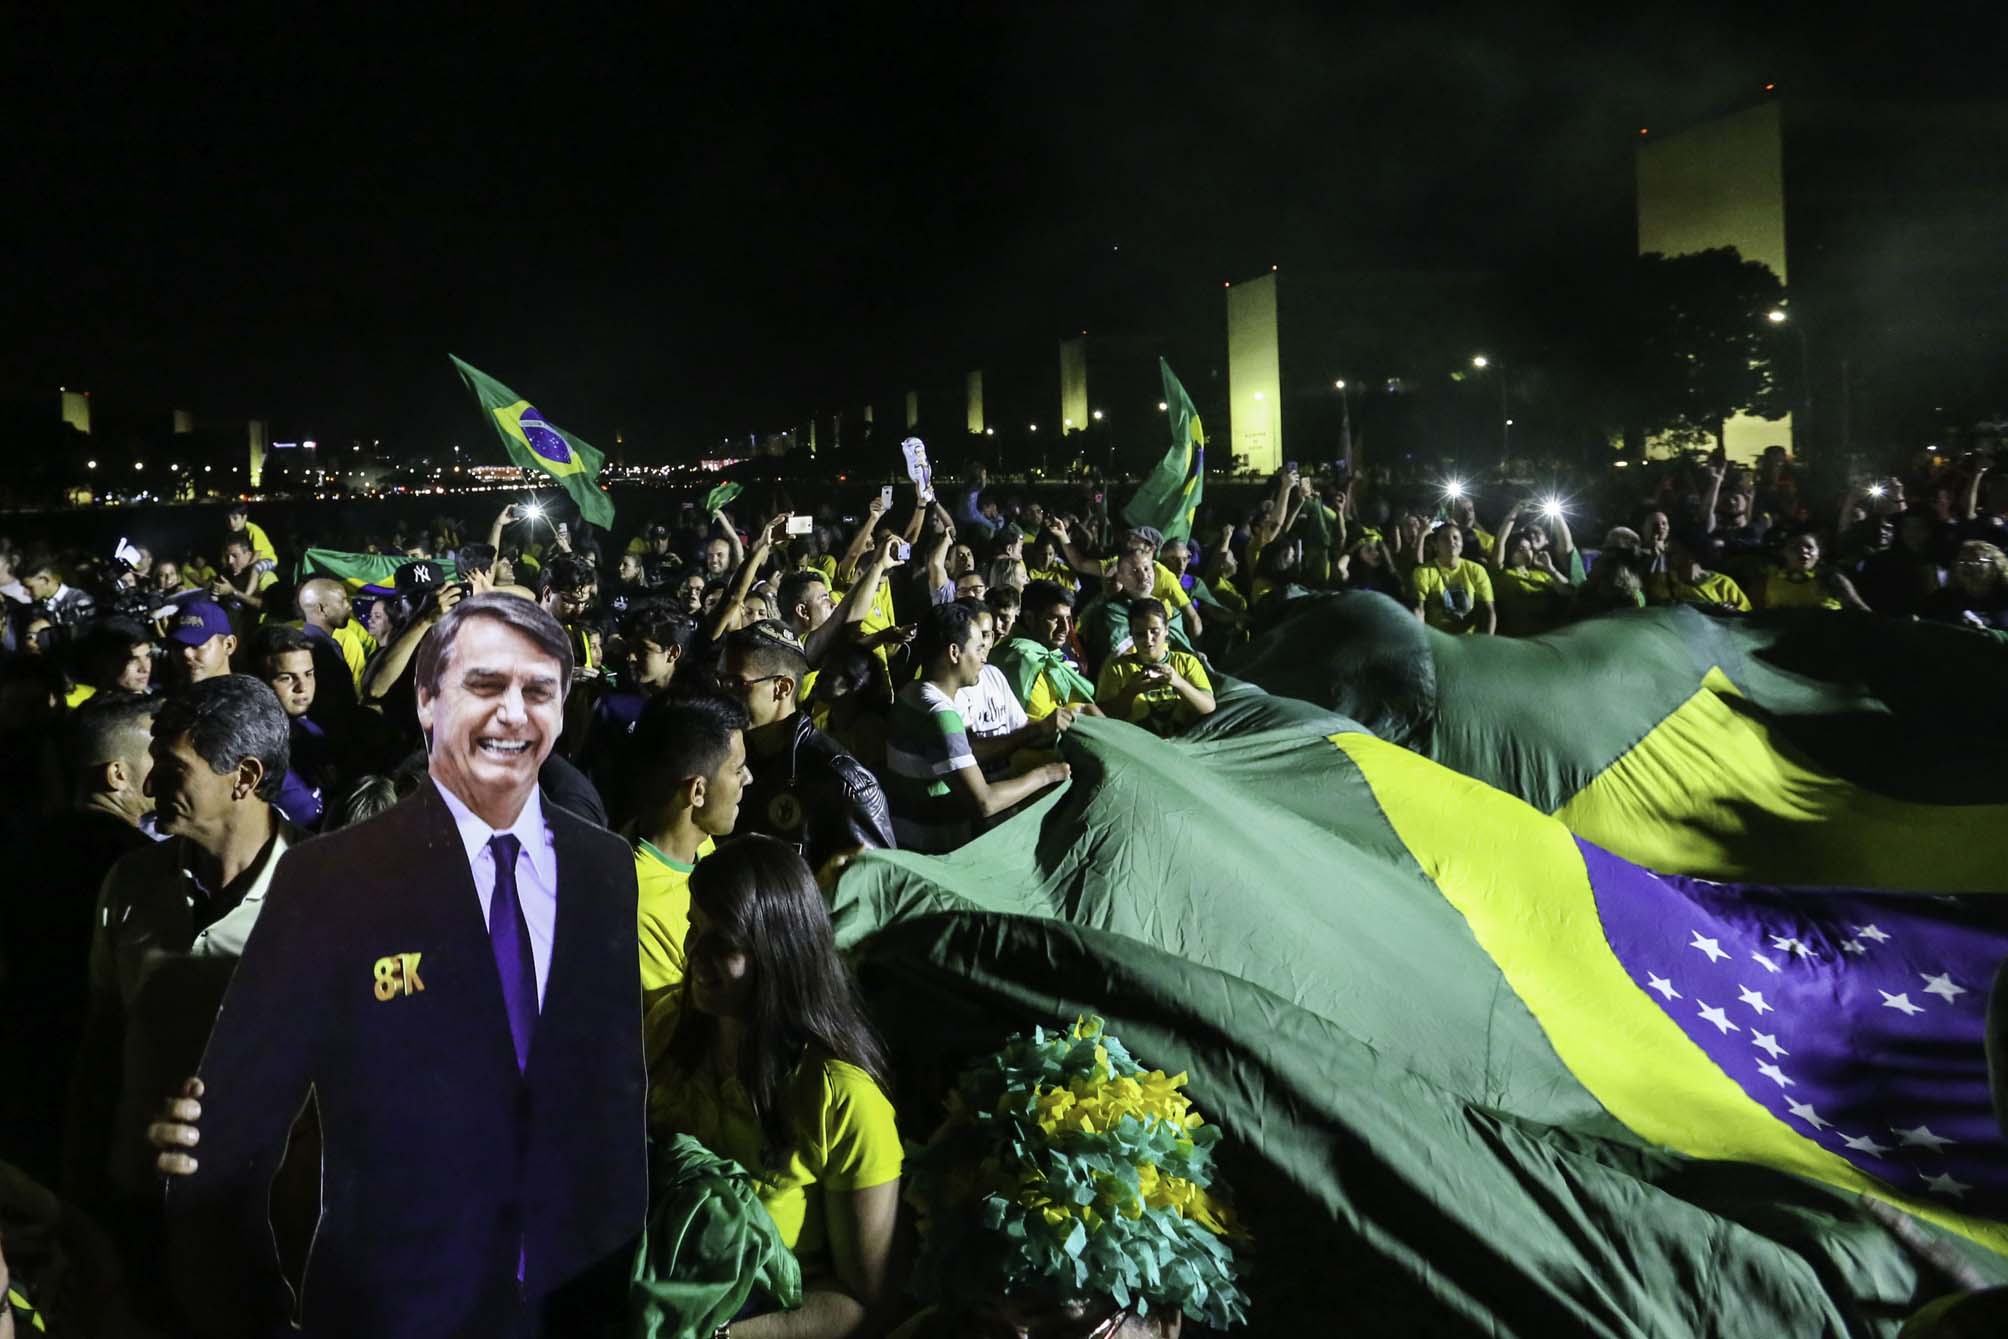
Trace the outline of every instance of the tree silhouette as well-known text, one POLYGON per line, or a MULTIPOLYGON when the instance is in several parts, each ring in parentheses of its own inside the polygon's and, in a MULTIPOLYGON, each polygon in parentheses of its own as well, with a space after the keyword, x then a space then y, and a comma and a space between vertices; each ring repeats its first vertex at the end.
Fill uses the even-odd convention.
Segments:
POLYGON ((1722 444, 1725 420, 1739 413, 1775 420, 1784 417, 1793 403, 1799 370, 1792 342, 1797 336, 1767 314, 1783 308, 1787 290, 1764 262, 1744 259, 1734 247, 1723 247, 1672 257, 1654 252, 1640 256, 1635 269, 1632 309, 1635 323, 1634 416, 1647 435, 1664 437, 1679 445, 1722 444))

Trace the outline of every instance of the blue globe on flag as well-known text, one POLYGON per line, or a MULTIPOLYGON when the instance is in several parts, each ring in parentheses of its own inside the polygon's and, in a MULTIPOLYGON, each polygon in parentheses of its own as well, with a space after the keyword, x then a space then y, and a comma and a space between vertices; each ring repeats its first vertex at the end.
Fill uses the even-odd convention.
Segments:
POLYGON ((570 465, 573 459, 571 450, 561 434, 550 426, 533 407, 525 407, 518 419, 518 424, 531 450, 541 457, 558 465, 570 465))

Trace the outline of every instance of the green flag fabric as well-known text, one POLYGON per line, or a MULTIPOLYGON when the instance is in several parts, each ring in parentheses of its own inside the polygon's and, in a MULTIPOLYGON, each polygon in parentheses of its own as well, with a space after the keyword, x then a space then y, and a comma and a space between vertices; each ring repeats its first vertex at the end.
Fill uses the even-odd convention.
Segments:
MULTIPOLYGON (((309 548, 303 556, 298 569, 298 580, 319 576, 340 580, 354 590, 372 587, 391 588, 395 583, 395 574, 399 568, 421 560, 404 556, 347 552, 329 549, 309 548)), ((456 564, 452 558, 431 559, 443 569, 448 581, 460 579, 456 564)))
MULTIPOLYGON (((1317 707, 1225 681, 1218 710, 1182 739, 1160 741, 1125 723, 1083 718, 1061 740, 1072 780, 951 856, 864 851, 834 889, 833 920, 902 1071, 896 1103, 908 1128, 929 1129, 943 1108, 936 1076, 1036 1023, 1090 1010, 1167 1072, 1186 1071, 1192 1099, 1224 1133, 1215 1153, 1253 1240, 1250 1332, 1516 1336, 1895 1336, 1905 1317, 1956 1288, 2008 1281, 2008 1239, 1991 1185, 1972 1010, 1911 1016, 1816 989, 1795 1006, 1789 981, 1748 961, 1759 941, 1738 917, 1876 918, 1888 956, 1972 915, 1971 899, 1901 899, 1695 884, 1652 874, 1575 839, 1556 819, 1317 707), (1888 1124, 1944 1129, 1939 1110, 1916 1111, 1925 1066, 1957 1077, 1972 1148, 1896 1149, 1888 1124), (1958 1048, 1879 1053, 1862 1039, 1879 1029, 1965 1027, 1958 1048), (1696 924, 1740 952, 1721 963, 1685 944, 1696 924), (1734 979, 1779 1003, 1779 1022, 1738 1001, 1734 979), (1790 1051, 1770 1066, 1752 1036, 1790 1051), (1905 1110, 1870 1124, 1877 1101, 1905 1110), (1850 1153, 1842 1131, 1882 1155, 1850 1153)), ((1806 974, 1877 970, 1824 951, 1806 974)), ((2008 951, 1998 926, 1973 955, 2008 951)))
POLYGON ((1713 879, 1961 892, 2008 892, 2008 777, 1998 762, 2008 748, 2008 694, 1946 692, 1945 683, 1998 684, 2008 679, 2008 647, 1962 629, 1826 610, 1782 610, 1746 615, 1671 606, 1606 614, 1532 638, 1456 637, 1435 631, 1384 595, 1357 593, 1293 598, 1225 668, 1241 678, 1346 715, 1377 734, 1555 815, 1577 835, 1656 870, 1713 879))
POLYGON ((612 526, 615 512, 610 499, 598 487, 597 478, 604 461, 603 453, 546 420, 542 413, 514 391, 455 356, 449 356, 501 440, 511 460, 522 469, 543 474, 562 487, 575 502, 584 520, 604 528, 612 526))
POLYGON ((1167 540, 1190 538, 1194 517, 1202 499, 1204 479, 1204 436, 1198 413, 1164 358, 1159 360, 1172 441, 1166 453, 1123 510, 1124 521, 1133 526, 1147 526, 1159 530, 1167 540))
POLYGON ((743 486, 736 482, 728 482, 716 486, 709 491, 704 504, 704 509, 707 516, 727 506, 742 492, 743 486))
POLYGON ((1060 652, 1027 637, 1013 636, 995 648, 990 659, 1005 676, 1019 702, 1028 701, 1039 676, 1045 673, 1055 699, 1061 702, 1093 702, 1095 685, 1067 662, 1060 652))
POLYGON ((639 1339, 707 1339, 756 1299, 785 1311, 800 1308, 802 1296, 800 1267, 759 1199, 757 1188, 741 1164, 714 1154, 691 1136, 679 1134, 651 1148, 651 1211, 631 1267, 629 1335, 639 1339))

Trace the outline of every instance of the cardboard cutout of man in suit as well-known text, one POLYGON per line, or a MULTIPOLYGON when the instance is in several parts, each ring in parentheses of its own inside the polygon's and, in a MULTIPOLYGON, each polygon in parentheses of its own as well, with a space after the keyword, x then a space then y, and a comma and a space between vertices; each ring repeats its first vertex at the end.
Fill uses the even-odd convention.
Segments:
POLYGON ((634 861, 622 841, 544 800, 535 779, 557 736, 573 663, 563 628, 527 600, 488 594, 459 603, 417 653, 419 717, 428 739, 431 784, 380 817, 303 845, 282 859, 260 920, 229 989, 183 1117, 199 1114, 199 1147, 191 1148, 167 1201, 191 1313, 222 1332, 391 1337, 573 1335, 586 1280, 624 1281, 625 1251, 644 1221, 647 1181, 634 861), (297 1294, 277 1271, 267 1203, 289 1127, 312 1095, 323 1135, 321 1216, 297 1294))

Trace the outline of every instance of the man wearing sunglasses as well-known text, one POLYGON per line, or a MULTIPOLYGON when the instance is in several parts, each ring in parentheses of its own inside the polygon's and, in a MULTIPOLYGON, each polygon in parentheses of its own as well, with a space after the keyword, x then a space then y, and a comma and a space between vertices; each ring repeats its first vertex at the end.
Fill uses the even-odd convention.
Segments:
POLYGON ((797 846, 811 867, 820 871, 831 858, 865 848, 894 847, 887 801, 875 776, 799 710, 798 693, 809 666, 800 639, 782 623, 764 619, 728 635, 722 644, 718 666, 719 690, 745 706, 750 724, 745 739, 752 780, 742 796, 736 833, 762 833, 797 846))

